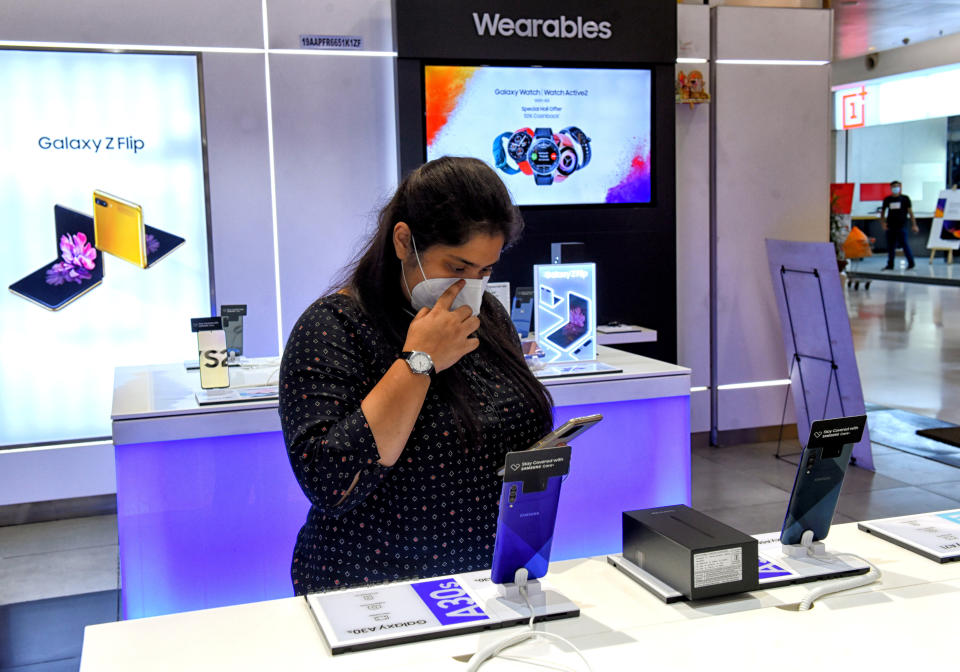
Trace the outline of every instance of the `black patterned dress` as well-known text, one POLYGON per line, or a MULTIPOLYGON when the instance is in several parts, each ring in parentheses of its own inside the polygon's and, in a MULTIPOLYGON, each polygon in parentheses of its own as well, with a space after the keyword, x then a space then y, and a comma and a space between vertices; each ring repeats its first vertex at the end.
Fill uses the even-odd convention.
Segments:
MULTIPOLYGON (((481 427, 481 445, 463 445, 450 401, 441 396, 432 382, 417 422, 398 462, 390 468, 380 466, 376 443, 359 404, 398 358, 399 351, 367 320, 354 299, 341 293, 318 299, 297 321, 284 352, 280 376, 280 416, 289 458, 296 477, 312 505, 295 545, 291 574, 296 594, 488 568, 492 558, 501 480, 496 474, 508 451, 527 447, 548 432, 552 423, 528 403, 483 344, 454 365, 463 368, 478 404, 476 411, 481 427)), ((509 320, 498 302, 486 300, 482 319, 509 320)))

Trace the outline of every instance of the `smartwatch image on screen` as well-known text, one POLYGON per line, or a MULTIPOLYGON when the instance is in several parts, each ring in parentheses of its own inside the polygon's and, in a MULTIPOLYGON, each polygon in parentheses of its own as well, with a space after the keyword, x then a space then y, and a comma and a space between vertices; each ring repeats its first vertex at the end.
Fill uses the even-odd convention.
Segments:
POLYGON ((144 224, 142 209, 140 205, 96 189, 93 193, 94 210, 95 242, 97 249, 111 254, 143 268, 149 268, 185 242, 183 238, 144 224))
POLYGON ((575 126, 570 126, 560 130, 560 135, 571 137, 579 146, 581 155, 578 168, 585 168, 589 163, 592 155, 590 145, 591 139, 579 128, 575 126))
POLYGON ((103 279, 103 256, 94 246, 94 223, 92 218, 57 204, 54 208, 55 224, 55 249, 59 257, 9 287, 10 291, 42 307, 52 311, 59 310, 100 285, 103 279))
POLYGON ((510 175, 521 173, 534 176, 536 184, 545 186, 564 181, 576 171, 585 167, 591 159, 590 139, 582 130, 575 126, 569 126, 554 134, 550 128, 538 128, 534 130, 523 128, 512 133, 506 132, 496 137, 493 142, 493 153, 494 165, 503 172, 510 175))
POLYGON ((528 160, 533 171, 536 184, 541 185, 549 185, 553 183, 555 170, 559 164, 560 149, 550 128, 536 128, 534 135, 534 140, 528 153, 528 160))

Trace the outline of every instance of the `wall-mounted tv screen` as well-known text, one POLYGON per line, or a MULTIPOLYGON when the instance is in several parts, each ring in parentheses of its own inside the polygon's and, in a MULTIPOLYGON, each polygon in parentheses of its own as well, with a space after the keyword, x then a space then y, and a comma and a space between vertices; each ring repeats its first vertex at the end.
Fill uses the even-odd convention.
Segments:
POLYGON ((424 72, 425 145, 427 161, 446 155, 478 157, 496 168, 519 206, 651 204, 651 114, 652 78, 650 69, 508 66, 425 65, 424 72))

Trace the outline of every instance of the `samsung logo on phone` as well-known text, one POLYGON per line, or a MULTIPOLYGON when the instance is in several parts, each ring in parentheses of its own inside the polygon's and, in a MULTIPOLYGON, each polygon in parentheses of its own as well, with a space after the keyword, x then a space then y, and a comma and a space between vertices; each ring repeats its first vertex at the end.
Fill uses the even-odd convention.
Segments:
POLYGON ((584 20, 582 16, 577 16, 575 21, 562 15, 558 18, 548 19, 521 18, 517 19, 506 18, 497 13, 492 16, 485 12, 481 15, 474 11, 473 18, 478 36, 525 37, 541 37, 567 39, 609 39, 612 35, 612 27, 610 21, 602 21, 584 20))
POLYGON ((526 517, 537 516, 541 515, 539 511, 532 511, 534 512, 530 512, 520 513, 518 517, 522 518, 526 517))

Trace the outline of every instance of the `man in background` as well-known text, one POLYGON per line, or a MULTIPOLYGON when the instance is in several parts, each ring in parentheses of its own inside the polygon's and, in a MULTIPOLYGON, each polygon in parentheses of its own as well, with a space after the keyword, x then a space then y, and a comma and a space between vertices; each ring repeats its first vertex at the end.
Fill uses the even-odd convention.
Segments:
POLYGON ((880 219, 882 227, 886 234, 886 243, 888 254, 888 261, 883 270, 892 270, 897 246, 902 247, 908 263, 908 269, 914 268, 915 264, 913 255, 908 240, 906 230, 906 221, 909 214, 913 232, 918 234, 919 230, 912 208, 911 198, 902 194, 902 184, 898 181, 890 182, 891 194, 882 201, 880 219))

